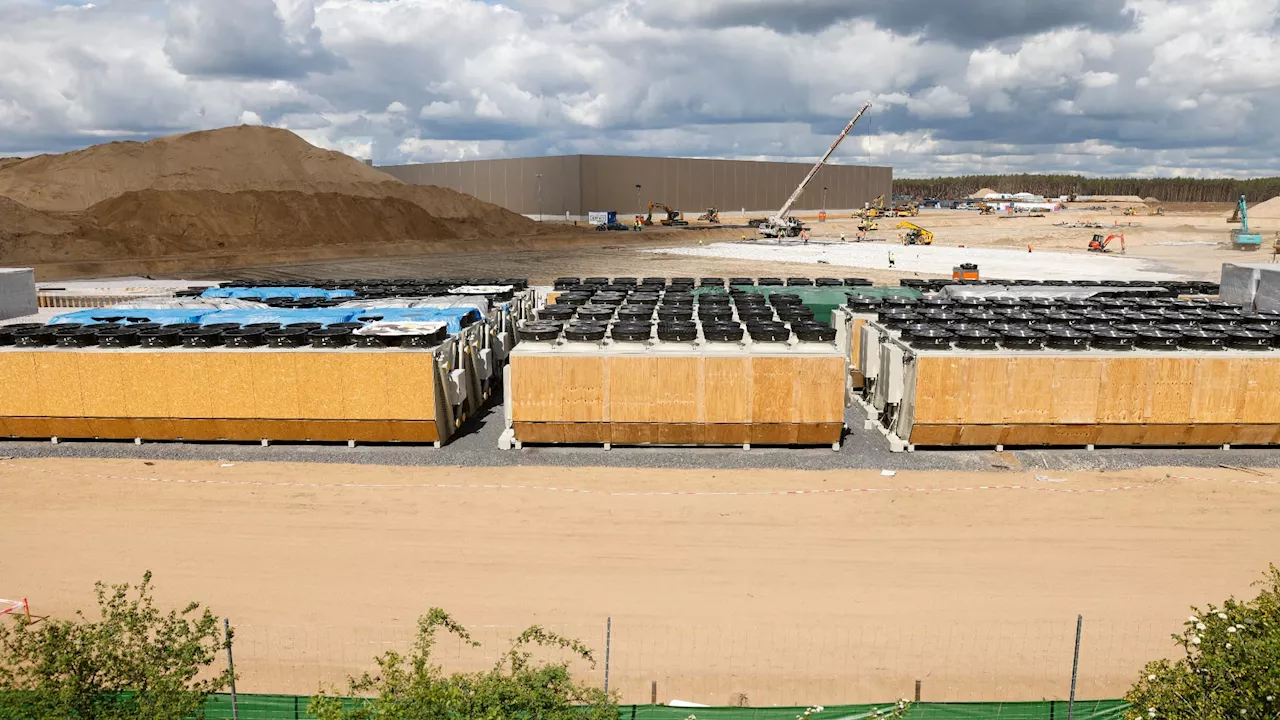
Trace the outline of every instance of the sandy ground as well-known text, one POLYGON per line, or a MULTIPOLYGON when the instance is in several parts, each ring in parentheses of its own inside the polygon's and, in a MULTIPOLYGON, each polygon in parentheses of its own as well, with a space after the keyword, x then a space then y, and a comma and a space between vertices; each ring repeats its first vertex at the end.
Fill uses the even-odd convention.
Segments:
POLYGON ((1000 218, 967 211, 927 210, 911 221, 936 233, 934 248, 902 248, 898 219, 883 218, 867 242, 841 251, 827 244, 857 237, 857 223, 848 212, 831 212, 828 222, 818 223, 816 216, 801 215, 813 229, 810 252, 778 252, 774 242, 753 247, 775 248, 749 252, 721 252, 716 244, 756 238, 737 213, 724 215, 725 225, 716 228, 696 223, 689 229, 649 228, 642 233, 585 233, 565 227, 563 238, 547 227, 542 238, 518 240, 507 246, 501 239, 474 244, 474 253, 442 252, 423 255, 386 249, 383 257, 351 260, 328 258, 284 264, 262 263, 230 274, 261 279, 471 275, 481 274, 526 277, 542 285, 561 275, 748 276, 865 277, 880 283, 896 283, 900 278, 947 276, 956 261, 976 261, 987 277, 1038 274, 1046 278, 1131 278, 1182 277, 1194 279, 1217 279, 1222 262, 1265 262, 1271 260, 1270 244, 1280 224, 1273 220, 1262 229, 1267 250, 1245 254, 1227 247, 1229 205, 1200 204, 1171 207, 1165 216, 1124 216, 1122 209, 1094 211, 1079 207, 1041 217, 1000 218), (1085 250, 1093 234, 1125 235, 1125 251, 1098 255, 1085 250), (1102 223, 1103 229, 1061 227, 1058 223, 1102 223), (887 253, 891 248, 900 259, 897 269, 887 269, 887 253), (676 255, 652 252, 663 249, 678 251, 676 255))
MULTIPOLYGON (((366 666, 373 653, 405 645, 414 617, 434 605, 445 607, 491 646, 533 621, 562 629, 603 649, 606 618, 612 618, 611 683, 627 701, 648 702, 651 680, 661 696, 722 705, 740 693, 753 705, 878 701, 908 693, 918 677, 927 700, 1061 699, 1067 693, 1076 614, 1085 618, 1079 695, 1088 699, 1120 696, 1148 658, 1170 651, 1168 633, 1179 630, 1190 605, 1247 593, 1280 546, 1280 487, 1274 477, 1224 470, 1150 470, 1036 476, 1014 473, 741 472, 539 468, 468 469, 116 460, 0 460, 0 519, 6 551, 0 559, 0 596, 27 596, 38 614, 64 615, 92 604, 92 582, 134 580, 151 568, 164 603, 201 600, 239 627, 236 653, 243 691, 306 692, 366 666)), ((441 649, 449 667, 475 667, 486 659, 445 642, 441 649)), ((600 665, 585 676, 602 681, 600 665)))

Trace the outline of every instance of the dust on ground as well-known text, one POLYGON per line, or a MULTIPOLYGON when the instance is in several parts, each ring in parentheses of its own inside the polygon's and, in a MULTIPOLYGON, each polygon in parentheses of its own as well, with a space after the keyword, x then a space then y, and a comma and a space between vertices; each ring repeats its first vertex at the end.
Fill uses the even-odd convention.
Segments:
MULTIPOLYGON (((908 472, 698 471, 584 468, 439 468, 117 460, 12 460, 0 462, 0 521, 7 533, 0 593, 29 597, 36 613, 60 616, 91 606, 93 581, 135 581, 150 568, 161 600, 170 605, 197 598, 238 626, 236 658, 242 692, 313 692, 320 681, 338 682, 384 650, 406 647, 415 618, 434 605, 445 608, 490 646, 478 655, 446 641, 440 651, 449 668, 485 666, 509 636, 535 622, 585 638, 602 660, 606 618, 612 618, 611 681, 626 702, 646 702, 656 679, 661 701, 678 698, 722 706, 737 692, 756 705, 881 701, 910 693, 914 679, 923 679, 924 700, 1021 700, 1065 697, 1077 614, 1085 616, 1079 697, 1120 697, 1148 659, 1174 651, 1168 633, 1179 631, 1191 605, 1247 595, 1280 546, 1280 488, 1270 471, 1148 469, 1107 473, 1007 473, 908 472)), ((580 670, 597 682, 604 668, 580 670)))

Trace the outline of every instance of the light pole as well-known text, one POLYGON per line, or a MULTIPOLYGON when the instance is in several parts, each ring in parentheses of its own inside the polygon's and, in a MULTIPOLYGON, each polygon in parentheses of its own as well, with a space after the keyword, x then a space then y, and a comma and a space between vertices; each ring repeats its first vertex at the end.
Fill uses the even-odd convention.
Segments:
POLYGON ((542 181, 543 175, 540 173, 536 175, 537 198, 538 214, 538 221, 542 222, 542 181))
POLYGON ((641 190, 642 186, 640 184, 636 184, 635 187, 637 194, 637 201, 638 215, 643 215, 643 206, 641 198, 641 190))
POLYGON ((827 193, 828 189, 825 185, 823 188, 822 203, 822 212, 825 220, 825 216, 827 207, 827 193))

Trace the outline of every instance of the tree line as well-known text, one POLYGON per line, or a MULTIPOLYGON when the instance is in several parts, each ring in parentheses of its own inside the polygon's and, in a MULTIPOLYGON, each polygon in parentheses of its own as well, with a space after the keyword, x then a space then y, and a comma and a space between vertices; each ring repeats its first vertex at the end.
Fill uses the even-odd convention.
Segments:
POLYGON ((1280 177, 1245 179, 1149 178, 1093 178, 1074 175, 1009 174, 1005 175, 979 175, 918 179, 894 178, 894 194, 943 199, 963 199, 983 188, 1006 193, 1027 192, 1047 197, 1070 195, 1132 195, 1144 198, 1153 197, 1162 202, 1207 202, 1234 203, 1243 194, 1252 205, 1280 195, 1280 177))

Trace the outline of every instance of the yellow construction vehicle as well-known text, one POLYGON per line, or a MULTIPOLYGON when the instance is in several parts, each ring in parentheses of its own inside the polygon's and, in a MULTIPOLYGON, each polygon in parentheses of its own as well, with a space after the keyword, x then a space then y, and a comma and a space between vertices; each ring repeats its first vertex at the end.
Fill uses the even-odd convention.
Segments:
POLYGON ((714 207, 709 207, 706 212, 698 217, 699 221, 716 224, 720 224, 718 209, 714 207))
POLYGON ((867 232, 880 230, 878 224, 873 218, 863 218, 857 226, 860 231, 867 232))
POLYGON ((991 205, 984 202, 982 202, 977 205, 980 215, 991 215, 995 214, 995 207, 991 205))
POLYGON ((919 214, 918 206, 911 204, 903 204, 893 208, 896 217, 917 217, 919 214))
POLYGON ((651 202, 649 205, 649 211, 643 222, 644 226, 649 226, 653 225, 653 214, 655 209, 659 209, 665 212, 667 217, 660 220, 660 224, 666 226, 686 226, 690 223, 683 219, 683 214, 679 211, 674 210, 665 204, 661 203, 651 202))
POLYGON ((853 215, 854 218, 872 218, 881 217, 886 215, 885 202, 885 195, 881 194, 875 198, 862 209, 857 210, 853 215))
POLYGON ((934 234, 930 231, 923 228, 909 221, 904 221, 897 224, 897 229, 904 229, 909 230, 903 239, 903 245, 932 245, 934 238, 934 234))
POLYGON ((1150 214, 1153 216, 1165 216, 1165 209, 1162 207, 1156 207, 1150 214))

